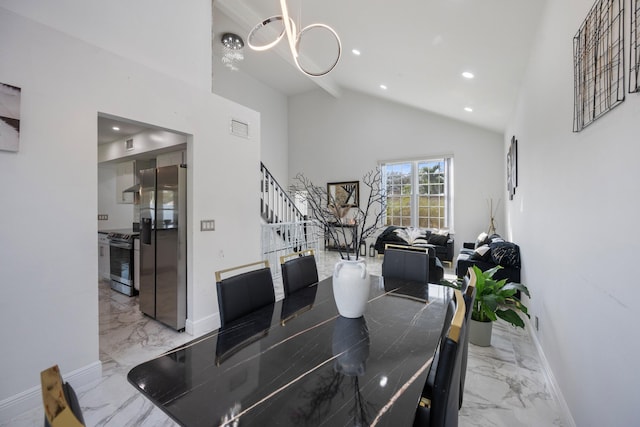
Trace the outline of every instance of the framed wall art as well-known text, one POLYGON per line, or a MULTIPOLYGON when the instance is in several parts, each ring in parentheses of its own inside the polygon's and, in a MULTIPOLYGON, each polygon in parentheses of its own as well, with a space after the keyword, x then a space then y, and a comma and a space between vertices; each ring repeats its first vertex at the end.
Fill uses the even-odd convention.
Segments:
POLYGON ((624 37, 624 0, 597 0, 580 27, 573 40, 574 72, 574 120, 573 131, 577 133, 625 100, 624 37))
POLYGON ((20 118, 20 109, 21 89, 17 87, 2 83, 0 83, 0 150, 18 152, 19 148, 20 118))
POLYGON ((518 161, 517 146, 517 139, 513 135, 511 141, 507 155, 507 187, 509 198, 509 200, 513 200, 518 182, 518 174, 517 165, 518 161))
POLYGON ((327 184, 327 195, 328 199, 327 201, 328 205, 334 205, 340 207, 357 207, 359 204, 359 181, 351 181, 347 182, 333 182, 327 184))
POLYGON ((640 92, 640 0, 631 0, 631 20, 630 61, 629 92, 634 93, 640 92))

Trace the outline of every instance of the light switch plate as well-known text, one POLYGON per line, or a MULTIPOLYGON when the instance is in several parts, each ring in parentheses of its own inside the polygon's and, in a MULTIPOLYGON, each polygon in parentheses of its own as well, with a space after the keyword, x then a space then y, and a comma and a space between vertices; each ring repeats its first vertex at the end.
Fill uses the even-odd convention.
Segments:
POLYGON ((201 231, 214 231, 215 229, 215 220, 201 220, 201 231))

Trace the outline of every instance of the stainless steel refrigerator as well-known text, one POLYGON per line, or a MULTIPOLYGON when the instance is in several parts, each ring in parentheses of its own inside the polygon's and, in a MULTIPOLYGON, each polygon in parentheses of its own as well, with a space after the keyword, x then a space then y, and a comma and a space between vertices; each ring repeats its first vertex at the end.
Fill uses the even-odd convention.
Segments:
POLYGON ((187 270, 186 229, 186 166, 179 165, 140 170, 140 273, 139 302, 140 310, 145 314, 177 330, 184 330, 186 319, 186 274, 187 270))

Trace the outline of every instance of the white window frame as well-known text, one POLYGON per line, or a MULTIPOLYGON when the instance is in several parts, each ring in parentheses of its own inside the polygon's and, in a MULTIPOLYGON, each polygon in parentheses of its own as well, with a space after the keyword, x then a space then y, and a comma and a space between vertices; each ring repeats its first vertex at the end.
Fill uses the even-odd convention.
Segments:
MULTIPOLYGON (((387 167, 391 166, 406 165, 411 165, 410 180, 411 184, 410 201, 410 226, 415 227, 419 227, 419 211, 418 204, 420 195, 418 190, 419 186, 419 172, 418 165, 422 163, 431 162, 443 162, 445 179, 444 186, 445 210, 443 218, 444 223, 439 227, 428 227, 431 228, 437 228, 446 229, 453 232, 453 175, 453 156, 442 156, 438 157, 389 161, 380 163, 380 167, 382 171, 382 187, 386 198, 387 190, 387 177, 388 171, 387 167)), ((385 208, 384 223, 387 224, 387 212, 385 208)), ((405 214, 398 217, 407 217, 405 214)))

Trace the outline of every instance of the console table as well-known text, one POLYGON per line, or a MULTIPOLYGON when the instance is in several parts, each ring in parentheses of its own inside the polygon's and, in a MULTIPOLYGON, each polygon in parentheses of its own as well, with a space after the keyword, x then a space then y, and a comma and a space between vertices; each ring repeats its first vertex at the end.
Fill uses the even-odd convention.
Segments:
POLYGON ((354 247, 356 239, 357 224, 352 224, 332 223, 334 224, 329 224, 325 230, 325 250, 333 250, 352 251, 359 249, 354 247), (336 241, 334 237, 333 237, 336 233, 340 239, 341 236, 345 241, 336 241))

